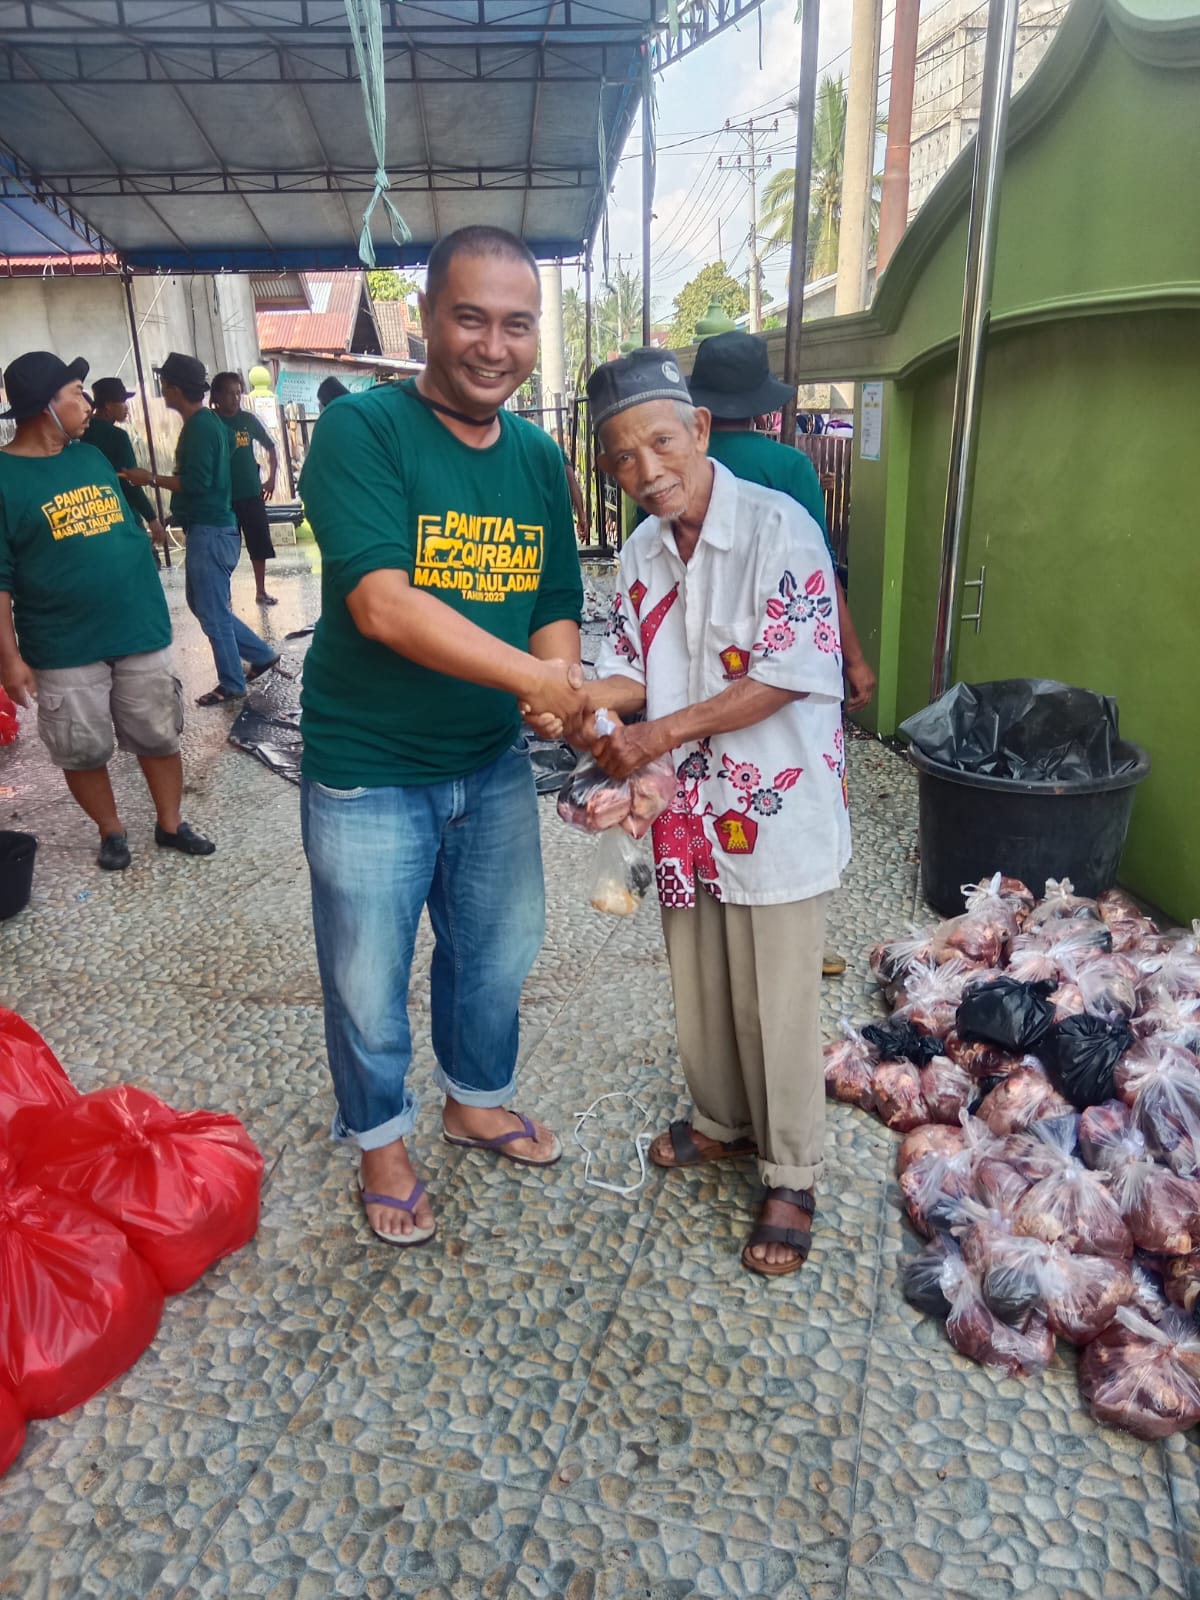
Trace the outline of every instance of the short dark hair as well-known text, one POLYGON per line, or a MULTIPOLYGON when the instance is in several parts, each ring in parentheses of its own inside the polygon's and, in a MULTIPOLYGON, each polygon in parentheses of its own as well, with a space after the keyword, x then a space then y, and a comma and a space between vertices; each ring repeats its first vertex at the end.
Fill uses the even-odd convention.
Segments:
POLYGON ((445 285, 451 263, 456 256, 497 257, 525 264, 530 268, 540 288, 540 277, 537 259, 521 239, 506 230, 488 225, 471 225, 457 230, 437 241, 430 252, 427 269, 426 298, 432 304, 445 285))
POLYGON ((244 390, 246 386, 239 373, 228 371, 216 374, 210 382, 210 392, 215 392, 231 383, 236 384, 244 390))
POLYGON ((176 387, 190 404, 201 403, 211 386, 183 383, 166 378, 162 382, 162 387, 176 387))

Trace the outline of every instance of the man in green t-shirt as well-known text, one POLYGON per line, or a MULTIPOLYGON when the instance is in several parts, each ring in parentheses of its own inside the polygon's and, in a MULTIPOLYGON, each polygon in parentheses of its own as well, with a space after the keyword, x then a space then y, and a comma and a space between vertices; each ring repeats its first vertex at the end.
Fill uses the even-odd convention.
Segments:
POLYGON ((77 803, 96 824, 100 837, 99 866, 121 871, 132 863, 127 835, 118 813, 107 768, 116 743, 137 756, 156 806, 155 843, 191 855, 209 855, 216 848, 181 819, 182 769, 178 742, 183 722, 181 685, 172 662, 170 617, 147 539, 128 511, 115 470, 98 450, 81 442, 91 411, 82 387, 88 364, 80 358, 68 365, 53 353, 37 351, 21 356, 6 369, 3 380, 17 434, 0 453, 0 681, 14 700, 28 708, 37 699, 39 733, 77 803))
POLYGON ((196 358, 172 351, 158 372, 164 403, 184 419, 177 444, 175 475, 153 475, 144 469, 128 469, 119 474, 124 481, 143 487, 152 485, 172 491, 172 511, 186 531, 185 591, 187 603, 210 641, 218 674, 217 687, 197 698, 198 706, 214 706, 245 697, 247 684, 270 670, 279 660, 278 654, 232 612, 230 581, 242 549, 233 509, 229 434, 221 420, 203 403, 208 386, 204 365, 196 358))
POLYGON ((561 456, 549 435, 501 408, 533 371, 537 355, 541 289, 536 262, 520 239, 492 227, 471 227, 440 240, 431 253, 421 311, 428 360, 418 379, 339 398, 314 428, 300 489, 322 556, 322 609, 304 672, 302 818, 336 1108, 333 1133, 361 1150, 360 1192, 371 1229, 392 1245, 418 1245, 434 1235, 434 1214, 404 1147, 417 1116, 408 1077, 412 1048, 407 1001, 414 942, 426 906, 436 939, 431 968, 431 1024, 447 1141, 541 1167, 559 1159, 560 1143, 546 1127, 505 1107, 514 1092, 521 987, 544 938, 544 892, 534 783, 519 712, 567 721, 583 709, 578 627, 583 589, 561 456))
MULTIPOLYGON (((92 386, 92 417, 82 441, 99 449, 117 472, 138 466, 129 434, 120 426, 128 417, 128 400, 134 396, 119 378, 108 377, 95 380, 92 386)), ((142 489, 122 480, 122 493, 131 512, 144 523, 156 545, 167 543, 167 534, 155 508, 142 489)))
POLYGON ((266 503, 275 491, 279 456, 275 444, 258 416, 241 408, 244 389, 240 375, 224 371, 213 378, 211 389, 212 407, 229 431, 231 451, 231 483, 233 510, 250 559, 256 582, 256 600, 259 605, 274 606, 278 601, 265 590, 266 561, 275 557, 266 503), (254 449, 256 443, 268 453, 268 470, 265 482, 261 479, 254 449))

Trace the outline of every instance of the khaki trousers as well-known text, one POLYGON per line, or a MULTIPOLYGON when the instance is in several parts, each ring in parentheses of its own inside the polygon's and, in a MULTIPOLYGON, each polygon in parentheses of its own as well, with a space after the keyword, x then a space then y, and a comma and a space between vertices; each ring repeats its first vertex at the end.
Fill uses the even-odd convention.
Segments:
POLYGON ((727 1142, 753 1134, 758 1146, 760 1176, 768 1186, 808 1190, 821 1178, 825 1106, 824 1076, 819 1027, 819 1001, 828 893, 793 903, 753 907, 722 904, 698 886, 695 909, 663 909, 662 917, 673 988, 681 1064, 694 1104, 693 1126, 703 1136, 727 1142))

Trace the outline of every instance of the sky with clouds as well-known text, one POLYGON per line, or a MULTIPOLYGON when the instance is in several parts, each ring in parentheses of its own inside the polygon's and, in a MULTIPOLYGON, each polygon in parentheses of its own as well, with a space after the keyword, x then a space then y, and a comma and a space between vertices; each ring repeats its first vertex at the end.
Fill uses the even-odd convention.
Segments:
MULTIPOLYGON (((673 297, 706 264, 718 258, 718 221, 722 254, 733 273, 744 278, 748 267, 749 187, 746 178, 727 163, 748 148, 744 140, 724 130, 724 121, 743 124, 752 116, 763 131, 757 147, 772 160, 759 182, 759 194, 775 169, 794 167, 795 117, 786 106, 797 90, 800 33, 795 0, 764 0, 758 12, 669 67, 656 79, 658 163, 652 238, 652 301, 656 319, 670 317, 673 297), (778 132, 769 131, 778 116, 778 132)), ((641 147, 640 118, 623 152, 609 207, 610 265, 641 268, 641 147)), ((852 0, 825 0, 820 11, 819 73, 848 74, 852 0)), ((764 286, 777 300, 784 296, 788 266, 786 250, 777 250, 764 260, 764 286)), ((888 68, 893 5, 885 0, 883 75, 888 68)), ((599 241, 593 260, 599 272, 599 241)))

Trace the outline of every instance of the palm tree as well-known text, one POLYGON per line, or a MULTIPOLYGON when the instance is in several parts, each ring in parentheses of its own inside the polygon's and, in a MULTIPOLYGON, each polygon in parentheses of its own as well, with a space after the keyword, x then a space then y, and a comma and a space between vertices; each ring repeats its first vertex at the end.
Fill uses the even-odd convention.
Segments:
POLYGON ((640 271, 626 271, 618 266, 605 288, 595 307, 596 325, 594 352, 597 361, 602 361, 611 353, 619 350, 622 344, 632 339, 641 340, 642 287, 640 271))
MULTIPOLYGON (((819 87, 813 132, 807 271, 810 281, 836 272, 842 201, 847 100, 847 91, 843 76, 824 76, 819 87)), ((791 244, 794 221, 794 168, 776 172, 765 189, 761 225, 769 245, 782 246, 791 244)), ((881 175, 875 175, 871 209, 871 238, 877 237, 881 175)), ((794 114, 798 108, 794 99, 788 107, 794 114)))

